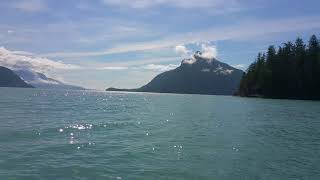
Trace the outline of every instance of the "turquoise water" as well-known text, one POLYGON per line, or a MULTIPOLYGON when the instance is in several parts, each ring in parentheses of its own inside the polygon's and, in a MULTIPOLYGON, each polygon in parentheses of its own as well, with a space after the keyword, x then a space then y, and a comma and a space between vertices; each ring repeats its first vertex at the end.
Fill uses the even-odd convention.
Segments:
POLYGON ((112 179, 121 180, 132 179, 137 180, 150 179, 195 180, 199 179, 222 180, 320 180, 320 102, 304 101, 253 99, 221 96, 183 95, 139 93, 115 93, 87 91, 54 91, 31 89, 22 89, 0 88, 0 180, 15 179, 27 180, 40 179, 82 179, 112 179))

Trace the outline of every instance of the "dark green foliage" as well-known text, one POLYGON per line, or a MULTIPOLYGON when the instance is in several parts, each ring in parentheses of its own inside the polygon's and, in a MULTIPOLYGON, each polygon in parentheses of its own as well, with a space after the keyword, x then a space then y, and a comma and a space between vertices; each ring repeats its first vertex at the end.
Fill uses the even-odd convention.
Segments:
POLYGON ((239 90, 239 94, 242 96, 260 96, 270 98, 279 98, 302 99, 320 99, 320 48, 319 41, 314 34, 310 39, 308 45, 306 46, 301 38, 296 39, 295 43, 289 42, 285 43, 276 50, 275 46, 270 46, 267 51, 266 55, 259 53, 256 61, 251 64, 242 79, 239 90))
POLYGON ((26 83, 17 75, 11 70, 7 68, 3 67, 0 66, 0 87, 18 87, 31 88, 32 86, 26 83))

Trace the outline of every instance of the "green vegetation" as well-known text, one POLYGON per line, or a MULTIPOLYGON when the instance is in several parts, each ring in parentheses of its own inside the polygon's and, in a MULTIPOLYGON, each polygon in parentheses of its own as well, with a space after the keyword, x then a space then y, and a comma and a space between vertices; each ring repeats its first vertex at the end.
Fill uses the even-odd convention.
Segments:
POLYGON ((268 98, 278 98, 301 99, 320 99, 320 48, 319 41, 314 34, 310 39, 307 46, 300 37, 296 39, 295 43, 289 42, 285 43, 277 49, 273 46, 269 47, 266 53, 259 53, 255 62, 250 65, 242 79, 240 84, 239 93, 240 96, 260 96, 268 98))

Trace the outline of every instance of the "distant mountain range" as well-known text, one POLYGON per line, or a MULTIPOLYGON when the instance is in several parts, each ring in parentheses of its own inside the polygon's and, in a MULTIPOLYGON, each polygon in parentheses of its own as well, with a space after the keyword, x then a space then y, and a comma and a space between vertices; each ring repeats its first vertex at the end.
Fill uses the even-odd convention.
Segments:
POLYGON ((84 88, 77 86, 69 85, 57 80, 50 78, 49 78, 45 75, 41 73, 35 72, 28 70, 24 70, 18 69, 20 70, 14 70, 15 73, 19 76, 26 82, 37 88, 48 89, 61 89, 84 90, 84 88))
MULTIPOLYGON (((60 62, 53 61, 45 58, 39 57, 20 51, 11 51, 3 47, 0 47, 0 66, 8 68, 13 71, 17 75, 26 83, 31 85, 36 88, 53 89, 72 89, 81 90, 85 88, 77 86, 70 85, 52 78, 47 77, 47 75, 39 72, 47 71, 46 72, 57 67, 62 67, 71 66, 73 65, 64 64, 60 62)), ((4 80, 10 80, 10 77, 0 77, 4 80)))
POLYGON ((0 66, 0 87, 19 87, 28 88, 32 88, 32 85, 30 85, 25 82, 16 74, 11 70, 7 68, 0 66))
POLYGON ((122 91, 145 92, 170 93, 193 94, 201 94, 224 95, 231 95, 235 93, 238 89, 241 79, 244 74, 242 70, 237 69, 225 63, 219 61, 213 58, 208 59, 203 57, 201 52, 197 51, 192 58, 183 60, 178 68, 162 73, 158 75, 150 82, 144 86, 137 89, 125 89, 109 88, 105 90, 110 91, 122 91))

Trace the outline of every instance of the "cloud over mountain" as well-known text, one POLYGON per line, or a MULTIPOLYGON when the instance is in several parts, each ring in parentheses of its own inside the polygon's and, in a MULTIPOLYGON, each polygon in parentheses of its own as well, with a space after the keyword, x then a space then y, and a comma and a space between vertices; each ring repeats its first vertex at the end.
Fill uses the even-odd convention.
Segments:
MULTIPOLYGON (((203 43, 199 44, 201 51, 197 51, 193 54, 192 54, 190 58, 187 58, 182 61, 182 63, 192 64, 196 62, 198 58, 199 59, 203 59, 209 61, 211 61, 217 58, 218 54, 218 52, 216 46, 212 45, 211 45, 208 43, 203 43)), ((191 51, 189 50, 185 50, 189 52, 191 51)))
POLYGON ((0 66, 3 66, 12 69, 20 69, 29 70, 37 72, 47 72, 53 70, 63 70, 78 69, 81 67, 80 66, 68 64, 59 61, 55 61, 45 58, 33 56, 31 53, 29 53, 21 51, 11 51, 3 47, 0 47, 0 66))
POLYGON ((201 45, 201 53, 202 51, 201 56, 202 58, 207 59, 217 58, 218 52, 216 46, 211 45, 204 43, 202 44, 201 45))
POLYGON ((176 68, 180 65, 170 64, 166 65, 156 64, 149 64, 139 67, 140 69, 149 70, 159 71, 162 72, 171 70, 176 68))
POLYGON ((188 55, 189 51, 184 45, 177 45, 175 48, 175 52, 179 55, 183 57, 188 55))

